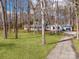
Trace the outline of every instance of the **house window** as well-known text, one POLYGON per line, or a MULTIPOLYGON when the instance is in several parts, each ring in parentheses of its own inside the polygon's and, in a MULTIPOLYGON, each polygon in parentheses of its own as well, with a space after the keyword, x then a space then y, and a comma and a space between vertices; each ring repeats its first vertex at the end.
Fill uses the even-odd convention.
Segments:
POLYGON ((52 28, 55 29, 55 27, 52 28))
POLYGON ((60 27, 57 28, 60 29, 60 27))

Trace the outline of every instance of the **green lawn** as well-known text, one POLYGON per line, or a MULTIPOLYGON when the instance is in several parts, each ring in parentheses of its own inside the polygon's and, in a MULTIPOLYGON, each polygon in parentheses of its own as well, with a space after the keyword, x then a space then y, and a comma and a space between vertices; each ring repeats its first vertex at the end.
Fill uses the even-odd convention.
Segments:
POLYGON ((52 43, 56 42, 63 36, 61 35, 52 35, 46 34, 46 38, 47 44, 44 46, 41 45, 41 34, 39 33, 40 34, 36 33, 37 34, 31 33, 33 32, 28 33, 24 31, 20 31, 19 34, 19 39, 15 39, 12 37, 14 37, 13 33, 10 33, 9 35, 9 39, 7 39, 7 40, 2 38, 2 34, 0 32, 0 59, 45 59, 50 50, 55 47, 55 44, 49 44, 52 43))

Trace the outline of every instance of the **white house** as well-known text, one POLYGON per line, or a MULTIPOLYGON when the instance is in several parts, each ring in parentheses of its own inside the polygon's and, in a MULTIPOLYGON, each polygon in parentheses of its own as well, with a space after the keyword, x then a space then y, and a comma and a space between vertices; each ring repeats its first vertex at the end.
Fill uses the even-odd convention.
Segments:
POLYGON ((72 31, 72 26, 68 24, 64 25, 62 25, 63 31, 72 31))

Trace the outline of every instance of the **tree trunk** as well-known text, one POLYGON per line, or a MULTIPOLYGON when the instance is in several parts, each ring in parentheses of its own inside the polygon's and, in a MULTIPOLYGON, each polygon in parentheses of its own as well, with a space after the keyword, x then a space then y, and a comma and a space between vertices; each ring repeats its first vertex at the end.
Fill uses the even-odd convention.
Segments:
POLYGON ((2 1, 0 1, 2 6, 2 17, 3 25, 3 29, 4 39, 7 39, 7 22, 6 17, 7 13, 6 15, 6 10, 5 6, 6 4, 6 0, 5 1, 4 0, 5 4, 4 6, 2 1))
POLYGON ((16 13, 15 16, 16 14, 15 19, 15 38, 18 39, 18 28, 17 17, 17 0, 16 1, 16 5, 15 10, 16 8, 16 13))
POLYGON ((44 11, 45 5, 44 0, 40 0, 41 2, 41 9, 42 21, 42 44, 45 45, 46 44, 45 35, 45 31, 44 20, 44 11), (44 8, 43 6, 44 4, 44 8))
POLYGON ((78 1, 76 0, 77 1, 74 0, 74 4, 76 5, 75 8, 75 10, 76 20, 77 32, 77 39, 79 39, 79 32, 78 27, 79 29, 78 24, 79 26, 78 21, 78 14, 77 10, 78 12, 77 6, 78 8, 78 4, 76 2, 78 1))

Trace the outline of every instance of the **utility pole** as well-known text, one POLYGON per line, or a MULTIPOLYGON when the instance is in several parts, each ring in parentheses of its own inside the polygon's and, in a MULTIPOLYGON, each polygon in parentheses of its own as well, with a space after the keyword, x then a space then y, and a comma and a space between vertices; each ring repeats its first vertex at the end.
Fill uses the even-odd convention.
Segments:
POLYGON ((45 4, 44 0, 40 0, 41 7, 41 11, 42 21, 42 44, 45 45, 46 44, 45 35, 45 31, 44 20, 44 14, 45 4))

